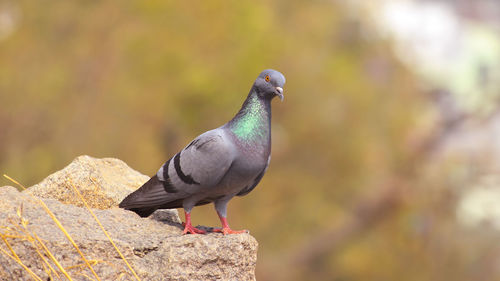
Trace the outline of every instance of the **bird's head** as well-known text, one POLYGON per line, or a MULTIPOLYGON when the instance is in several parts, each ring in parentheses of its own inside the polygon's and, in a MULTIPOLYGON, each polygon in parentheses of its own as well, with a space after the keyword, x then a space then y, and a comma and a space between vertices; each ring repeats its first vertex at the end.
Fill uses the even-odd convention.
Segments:
POLYGON ((275 70, 271 69, 266 70, 262 71, 254 83, 254 87, 258 95, 262 98, 271 99, 278 95, 282 102, 284 97, 283 94, 283 87, 285 83, 285 77, 279 72, 275 70))

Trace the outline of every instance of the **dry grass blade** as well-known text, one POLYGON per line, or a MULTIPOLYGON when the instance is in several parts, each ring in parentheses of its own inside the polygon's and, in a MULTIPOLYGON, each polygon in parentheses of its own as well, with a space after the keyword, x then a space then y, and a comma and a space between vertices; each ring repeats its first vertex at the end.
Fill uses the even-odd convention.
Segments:
POLYGON ((29 273, 34 279, 38 281, 42 281, 42 279, 38 276, 22 262, 13 249, 6 239, 1 233, 0 235, 1 237, 4 242, 10 250, 11 251, 13 255, 11 255, 6 251, 2 248, 0 246, 0 251, 7 256, 15 261, 29 273))
POLYGON ((54 269, 50 263, 44 256, 40 251, 45 249, 36 243, 44 244, 40 241, 37 241, 35 237, 28 229, 28 221, 23 216, 23 202, 20 206, 17 210, 17 214, 21 221, 22 228, 17 225, 16 227, 20 229, 21 232, 25 234, 24 238, 30 242, 37 253, 43 262, 42 264, 44 268, 44 270, 48 275, 50 280, 54 279, 52 276, 52 271, 59 280, 60 278, 58 272, 54 269))
POLYGON ((8 242, 4 235, 2 234, 0 234, 0 236, 11 252, 15 258, 15 259, 20 260, 20 259, 16 253, 8 242))
POLYGON ((27 240, 31 243, 33 247, 43 262, 42 264, 44 267, 45 272, 46 272, 50 279, 51 280, 55 279, 52 276, 52 272, 56 275, 59 280, 60 278, 58 272, 54 269, 50 263, 44 256, 40 250, 48 251, 48 249, 44 249, 41 245, 40 247, 41 241, 37 241, 35 237, 30 233, 29 233, 26 228, 25 232, 27 240), (36 243, 38 242, 39 244, 36 243))
POLYGON ((11 181, 19 186, 24 190, 26 189, 26 187, 12 178, 5 174, 3 174, 4 177, 11 181))
POLYGON ((35 244, 33 239, 29 239, 29 243, 30 242, 37 253, 42 260, 43 261, 42 265, 45 272, 48 276, 49 281, 50 280, 54 280, 54 278, 52 275, 53 271, 55 273, 59 280, 60 278, 60 276, 58 274, 50 264, 40 251, 39 247, 35 244))
MULTIPOLYGON (((68 239, 79 254, 84 262, 91 271, 95 278, 99 281, 101 281, 101 280, 81 251, 74 240, 61 223, 44 202, 38 198, 35 198, 37 202, 41 205, 44 210, 51 218, 56 224, 59 229, 63 232, 67 239, 68 239)), ((4 174, 3 176, 18 185, 24 189, 26 189, 26 187, 10 177, 4 174)))
POLYGON ((72 244, 81 257, 84 262, 91 271, 95 277, 96 279, 100 281, 100 279, 97 274, 92 267, 71 236, 66 230, 59 220, 57 218, 48 207, 42 200, 38 200, 39 202, 46 212, 56 224, 58 227, 72 244))
POLYGON ((35 233, 34 237, 40 244, 41 246, 49 257, 63 274, 69 279, 67 280, 73 280, 64 268, 57 260, 46 246, 36 234, 35 233))
MULTIPOLYGON (((80 269, 86 267, 86 265, 84 264, 78 264, 74 265, 67 267, 67 269, 80 269)), ((100 262, 104 262, 103 261, 93 260, 89 260, 89 264, 90 263, 93 265, 95 265, 100 262)))
MULTIPOLYGON (((85 206, 90 213, 98 224, 115 249, 132 273, 137 280, 141 281, 141 280, 118 248, 103 226, 89 206, 71 180, 69 180, 73 189, 78 196, 82 201, 85 206)), ((94 184, 96 184, 92 179, 91 179, 94 184)))

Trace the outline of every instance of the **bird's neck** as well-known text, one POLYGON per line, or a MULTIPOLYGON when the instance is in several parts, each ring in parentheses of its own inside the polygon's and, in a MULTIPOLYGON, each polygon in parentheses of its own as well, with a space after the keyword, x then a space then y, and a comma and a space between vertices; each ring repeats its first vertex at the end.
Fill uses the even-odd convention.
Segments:
POLYGON ((239 139, 243 141, 254 142, 270 142, 271 107, 270 100, 261 98, 260 99, 253 87, 248 96, 244 102, 240 110, 228 124, 229 128, 235 135, 239 139))

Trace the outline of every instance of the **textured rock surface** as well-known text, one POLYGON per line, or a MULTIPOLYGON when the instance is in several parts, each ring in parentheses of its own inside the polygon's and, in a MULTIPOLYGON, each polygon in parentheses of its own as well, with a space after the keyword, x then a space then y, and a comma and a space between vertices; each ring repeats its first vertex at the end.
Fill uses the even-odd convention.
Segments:
POLYGON ((83 206, 82 202, 74 194, 71 184, 75 185, 85 198, 90 207, 94 208, 105 209, 118 205, 125 196, 136 189, 150 178, 132 169, 124 162, 118 159, 110 158, 99 159, 88 156, 80 156, 63 169, 50 175, 41 182, 29 188, 26 192, 40 197, 57 199, 62 202, 79 206, 83 206))
MULTIPOLYGON (((149 218, 141 218, 134 213, 114 207, 106 210, 94 209, 96 216, 142 280, 254 280, 257 246, 256 240, 248 234, 232 235, 225 236, 214 233, 203 235, 182 235, 182 226, 175 210, 159 210, 149 218)), ((44 259, 49 260, 45 251, 34 238, 39 237, 55 257, 69 273, 73 280, 88 280, 93 278, 91 271, 85 266, 79 254, 43 208, 36 197, 27 192, 18 192, 14 187, 0 187, 0 233, 10 245, 22 262, 43 280, 47 280, 50 271, 36 250, 41 253, 44 259)), ((135 280, 132 274, 97 224, 86 209, 67 203, 76 202, 76 198, 70 199, 69 189, 65 196, 58 196, 62 193, 50 192, 50 186, 55 188, 68 187, 54 179, 66 180, 62 175, 67 172, 60 171, 58 176, 50 180, 51 185, 45 184, 45 193, 36 193, 46 197, 54 196, 66 203, 51 199, 42 199, 59 220, 80 248, 87 259, 95 263, 93 268, 101 280, 135 280)), ((0 280, 33 280, 28 271, 12 258, 7 255, 12 253, 6 243, 0 239, 0 280)), ((104 174, 106 178, 99 184, 106 185, 106 180, 114 177, 110 171, 103 172, 107 167, 102 161, 114 164, 117 160, 84 158, 87 163, 94 161, 101 163, 80 166, 87 167, 92 171, 74 171, 81 178, 73 177, 73 183, 80 188, 86 188, 88 183, 85 178, 89 173, 98 178, 104 174), (77 180, 82 179, 83 183, 77 180)), ((64 281, 64 277, 53 262, 49 262, 64 281)), ((127 195, 129 191, 124 191, 115 198, 121 198, 127 195)), ((83 160, 79 157, 65 169, 83 160)), ((102 198, 113 198, 104 192, 102 198)), ((108 190, 107 186, 103 186, 100 190, 108 190)))

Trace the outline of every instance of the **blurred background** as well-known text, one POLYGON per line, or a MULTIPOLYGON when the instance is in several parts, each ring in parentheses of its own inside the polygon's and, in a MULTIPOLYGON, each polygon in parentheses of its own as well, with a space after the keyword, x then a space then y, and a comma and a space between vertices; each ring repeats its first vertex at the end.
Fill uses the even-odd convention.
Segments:
MULTIPOLYGON (((500 1, 479 0, 265 1, 139 1, 52 1, 0 0, 0 171, 30 186, 70 163, 78 155, 124 159, 132 168, 152 176, 162 163, 200 133, 224 124, 238 111, 255 77, 265 68, 275 68, 286 75, 285 102, 273 101, 273 158, 269 170, 259 186, 246 197, 231 200, 229 221, 234 229, 248 228, 260 243, 256 279, 262 280, 500 280, 500 1)), ((211 205, 193 210, 194 224, 219 225, 218 219, 211 205)), ((6 179, 0 179, 0 185, 10 185, 6 179)))

